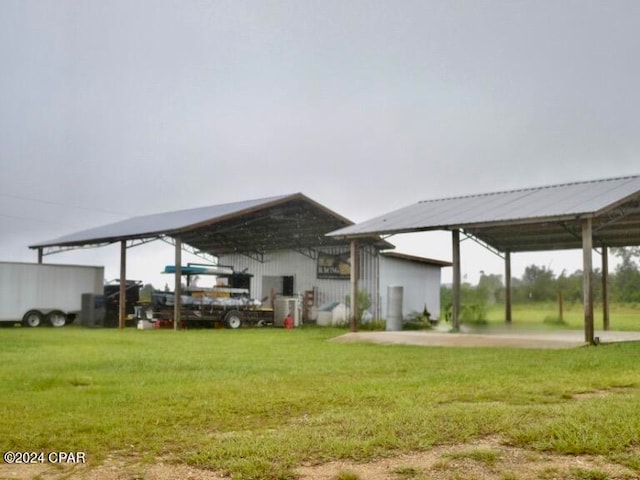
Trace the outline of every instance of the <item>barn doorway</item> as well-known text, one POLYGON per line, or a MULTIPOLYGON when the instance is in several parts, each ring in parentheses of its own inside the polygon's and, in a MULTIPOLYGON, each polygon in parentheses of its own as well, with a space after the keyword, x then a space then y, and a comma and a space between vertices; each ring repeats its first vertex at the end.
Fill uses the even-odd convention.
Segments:
POLYGON ((265 302, 272 303, 276 296, 293 296, 295 291, 295 276, 265 276, 262 277, 262 294, 263 304, 265 302))

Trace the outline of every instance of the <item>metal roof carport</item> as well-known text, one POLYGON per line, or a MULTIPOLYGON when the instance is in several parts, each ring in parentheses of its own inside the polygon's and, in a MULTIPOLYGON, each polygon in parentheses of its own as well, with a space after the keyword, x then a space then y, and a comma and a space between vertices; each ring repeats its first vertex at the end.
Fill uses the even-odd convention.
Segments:
MULTIPOLYGON (((119 242, 121 246, 120 275, 120 303, 119 324, 121 329, 124 325, 125 307, 126 249, 160 239, 175 245, 175 297, 174 318, 179 318, 181 283, 181 251, 190 247, 192 253, 216 256, 227 253, 239 253, 260 260, 267 251, 279 249, 292 249, 308 255, 317 247, 345 244, 345 240, 324 236, 329 232, 354 223, 300 193, 137 217, 103 226, 81 231, 52 240, 28 246, 38 251, 38 262, 42 264, 43 256, 75 248, 104 246, 119 242)), ((382 242, 378 238, 369 240, 381 246, 389 246, 388 242, 382 242)), ((174 322, 176 329, 179 322, 174 322)))
POLYGON ((455 330, 459 329, 460 294, 460 234, 471 237, 503 256, 505 261, 506 321, 511 323, 511 253, 519 252, 582 248, 583 253, 585 342, 594 343, 593 291, 592 287, 593 275, 592 252, 594 248, 601 248, 604 295, 604 327, 608 330, 609 322, 607 291, 608 247, 640 246, 640 175, 475 195, 423 201, 355 225, 342 228, 329 234, 333 238, 351 239, 353 245, 360 237, 437 230, 448 230, 452 232, 453 261, 453 325, 455 330))

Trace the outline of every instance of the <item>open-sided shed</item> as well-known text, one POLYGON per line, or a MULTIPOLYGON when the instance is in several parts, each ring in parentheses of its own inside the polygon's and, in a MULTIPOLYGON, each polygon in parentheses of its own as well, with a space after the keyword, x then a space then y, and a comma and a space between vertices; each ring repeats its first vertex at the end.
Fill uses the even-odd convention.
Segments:
MULTIPOLYGON (((70 249, 101 246, 116 243, 121 245, 120 279, 121 283, 120 326, 124 325, 124 309, 127 249, 139 245, 160 239, 175 245, 175 305, 174 318, 179 318, 180 304, 182 250, 214 256, 233 254, 242 254, 259 261, 269 251, 283 249, 296 250, 306 255, 313 255, 316 248, 349 245, 344 239, 326 237, 326 233, 354 223, 300 193, 136 217, 107 225, 89 229, 47 241, 31 245, 30 248, 38 251, 38 262, 42 262, 43 256, 70 249)), ((375 237, 367 237, 366 243, 388 248, 389 244, 375 237)))
POLYGON ((453 324, 455 329, 459 328, 460 293, 460 235, 472 237, 502 256, 505 260, 506 320, 511 322, 511 253, 518 252, 583 248, 585 341, 594 343, 593 290, 593 270, 592 249, 601 249, 604 293, 604 325, 608 329, 609 317, 607 295, 608 247, 640 246, 640 175, 615 178, 473 195, 423 201, 360 223, 342 228, 329 234, 333 238, 350 239, 353 245, 366 236, 438 230, 452 231, 453 261, 453 324))

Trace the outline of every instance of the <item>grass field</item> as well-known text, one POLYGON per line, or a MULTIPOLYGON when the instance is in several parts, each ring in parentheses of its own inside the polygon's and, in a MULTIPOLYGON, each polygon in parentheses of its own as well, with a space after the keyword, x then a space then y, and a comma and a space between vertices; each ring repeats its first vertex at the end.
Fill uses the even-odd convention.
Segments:
POLYGON ((626 344, 565 350, 523 350, 503 348, 435 348, 334 343, 326 341, 344 330, 313 328, 179 331, 93 330, 70 327, 62 329, 0 329, 0 450, 26 451, 41 450, 86 451, 90 462, 98 463, 109 454, 135 455, 148 462, 156 458, 213 469, 244 479, 289 479, 298 465, 341 459, 368 460, 404 452, 426 451, 434 446, 467 442, 491 436, 513 446, 565 454, 604 454, 609 460, 640 473, 640 344, 626 344))
MULTIPOLYGON (((575 303, 565 302, 563 310, 563 317, 564 323, 559 324, 559 309, 557 303, 549 302, 547 303, 517 303, 513 305, 512 310, 513 321, 515 325, 530 326, 544 326, 551 327, 555 326, 573 329, 582 329, 584 325, 584 311, 581 303, 575 303)), ((611 303, 610 308, 610 326, 612 330, 640 331, 640 306, 633 304, 625 304, 611 303)), ((504 322, 505 314, 503 305, 496 304, 487 309, 487 319, 490 324, 500 324, 504 322)), ((594 306, 594 323, 596 330, 603 329, 603 316, 601 303, 594 306)))

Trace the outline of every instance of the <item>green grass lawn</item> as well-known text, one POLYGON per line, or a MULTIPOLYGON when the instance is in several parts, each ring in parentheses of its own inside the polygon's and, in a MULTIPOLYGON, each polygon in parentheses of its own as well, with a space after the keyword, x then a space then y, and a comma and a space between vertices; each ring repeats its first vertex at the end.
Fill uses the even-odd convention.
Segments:
MULTIPOLYGON (((552 302, 542 303, 531 303, 513 304, 512 313, 513 324, 530 327, 555 326, 563 328, 576 329, 584 329, 584 311, 582 303, 575 303, 565 302, 563 313, 564 324, 559 324, 559 311, 558 304, 552 302)), ((624 304, 612 303, 610 307, 610 329, 615 330, 640 331, 640 306, 633 304, 624 304)), ((504 305, 496 304, 487 309, 487 319, 490 324, 503 324, 505 317, 504 305)), ((594 324, 597 331, 603 329, 603 313, 601 304, 596 304, 594 308, 594 324)))
POLYGON ((296 465, 340 459, 364 460, 405 452, 426 450, 435 445, 464 442, 495 435, 512 445, 569 454, 599 453, 640 472, 640 344, 624 344, 563 350, 526 350, 503 348, 436 348, 333 343, 326 340, 345 331, 322 328, 170 331, 94 330, 71 327, 60 329, 0 329, 0 450, 86 451, 89 462, 98 462, 111 452, 192 464, 233 474, 236 479, 291 479, 296 465))

